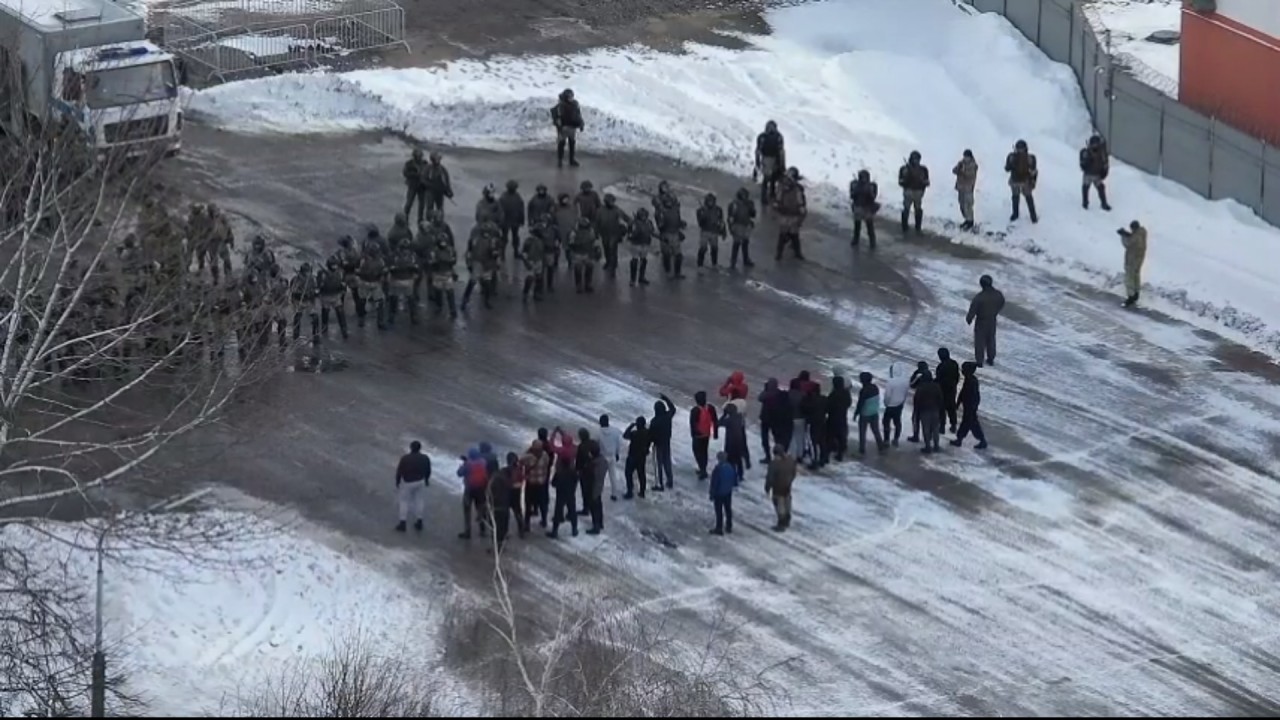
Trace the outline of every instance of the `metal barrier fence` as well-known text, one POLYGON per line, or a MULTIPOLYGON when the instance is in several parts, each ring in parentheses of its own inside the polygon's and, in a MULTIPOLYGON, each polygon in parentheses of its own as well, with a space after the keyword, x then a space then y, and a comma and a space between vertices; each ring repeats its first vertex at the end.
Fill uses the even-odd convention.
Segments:
POLYGON ((1128 56, 1109 54, 1109 35, 1098 36, 1085 14, 1081 0, 959 0, 981 11, 1001 14, 1051 59, 1072 66, 1096 128, 1107 140, 1114 156, 1147 172, 1171 179, 1210 199, 1233 199, 1252 209, 1267 222, 1280 226, 1280 148, 1231 125, 1226 118, 1206 116, 1170 98, 1166 87, 1154 87, 1141 79, 1144 67, 1128 56))
POLYGON ((389 0, 239 0, 235 2, 199 0, 195 2, 166 5, 154 11, 163 46, 185 61, 188 69, 220 83, 235 75, 265 69, 302 69, 315 66, 324 60, 357 52, 402 45, 406 47, 404 10, 389 0), (304 14, 321 8, 359 10, 345 14, 305 18, 283 14, 295 11, 304 14), (259 22, 233 23, 232 19, 246 21, 257 17, 259 22))

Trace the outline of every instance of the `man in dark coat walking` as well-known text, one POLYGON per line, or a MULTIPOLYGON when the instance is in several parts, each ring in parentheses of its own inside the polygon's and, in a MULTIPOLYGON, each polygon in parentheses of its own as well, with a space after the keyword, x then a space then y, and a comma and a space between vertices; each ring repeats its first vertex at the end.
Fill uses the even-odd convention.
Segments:
POLYGON ((773 444, 790 445, 793 418, 791 405, 787 393, 779 389, 777 378, 769 378, 757 399, 761 403, 760 416, 760 435, 765 461, 768 461, 773 444))
POLYGON ((981 368, 984 364, 993 365, 996 352, 996 337, 997 319, 1005 305, 1004 293, 994 288, 992 276, 984 275, 980 278, 980 290, 972 299, 965 323, 972 325, 974 333, 975 359, 977 367, 981 368))
POLYGON ((941 430, 944 422, 949 422, 950 432, 955 433, 957 429, 957 404, 956 397, 961 377, 959 364, 952 358, 948 348, 943 347, 938 350, 939 361, 934 372, 934 377, 939 386, 942 393, 942 411, 939 416, 939 425, 941 430))
POLYGON ((959 447, 963 445, 964 438, 971 432, 978 441, 975 449, 982 450, 988 447, 978 414, 981 397, 979 382, 976 375, 977 363, 967 362, 962 365, 961 370, 964 380, 959 396, 959 400, 961 407, 961 423, 955 439, 950 442, 952 446, 959 447))
POLYGON ((745 476, 745 471, 750 468, 750 463, 745 418, 738 410, 738 406, 731 402, 724 407, 723 413, 719 419, 718 424, 724 430, 725 438, 723 450, 729 462, 735 469, 740 483, 745 476))
POLYGON ((943 420, 943 390, 926 369, 915 381, 913 404, 913 416, 918 424, 918 430, 923 436, 924 446, 921 451, 926 454, 940 451, 940 432, 943 420))
POLYGON ((646 420, 642 415, 624 430, 623 437, 628 443, 624 474, 627 489, 623 499, 629 500, 635 498, 635 480, 638 473, 639 479, 639 498, 645 498, 648 480, 646 463, 653 440, 646 420))

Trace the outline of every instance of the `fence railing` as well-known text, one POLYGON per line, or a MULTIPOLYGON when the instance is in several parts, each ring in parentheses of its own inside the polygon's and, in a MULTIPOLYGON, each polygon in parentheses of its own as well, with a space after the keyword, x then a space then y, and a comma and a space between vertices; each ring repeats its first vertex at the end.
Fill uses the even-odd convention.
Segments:
POLYGON ((289 68, 301 69, 314 66, 325 60, 358 52, 401 45, 406 48, 404 11, 400 6, 385 0, 287 0, 283 6, 301 10, 325 7, 343 7, 360 11, 303 21, 281 14, 281 7, 265 4, 259 0, 241 0, 235 3, 195 3, 167 6, 160 13, 161 41, 166 48, 187 62, 189 71, 193 70, 219 83, 236 75, 258 70, 289 68), (276 16, 256 23, 231 24, 229 18, 245 19, 267 8, 272 10, 260 14, 276 16))
POLYGON ((1095 127, 1108 141, 1112 155, 1147 172, 1171 179, 1210 199, 1234 199, 1251 208, 1270 224, 1280 225, 1280 148, 1233 126, 1223 118, 1207 116, 1176 101, 1163 83, 1143 82, 1143 67, 1125 54, 1110 55, 1108 37, 1100 37, 1085 14, 1081 0, 959 0, 981 11, 1000 13, 1053 60, 1070 65, 1076 75, 1095 127))

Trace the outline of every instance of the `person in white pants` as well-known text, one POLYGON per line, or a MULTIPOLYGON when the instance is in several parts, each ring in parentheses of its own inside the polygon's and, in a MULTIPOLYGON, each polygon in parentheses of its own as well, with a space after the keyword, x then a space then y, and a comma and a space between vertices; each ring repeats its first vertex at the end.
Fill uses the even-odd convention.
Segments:
POLYGON ((617 501, 619 493, 620 473, 617 469, 623 444, 623 434, 618 428, 610 427, 609 415, 601 415, 599 419, 600 428, 597 439, 601 450, 601 456, 606 460, 607 466, 606 471, 611 493, 611 501, 617 501))
POLYGON ((399 510, 399 522, 395 529, 399 532, 405 532, 411 514, 414 519, 414 529, 420 533, 423 529, 423 522, 425 498, 425 490, 431 474, 430 458, 421 452, 421 442, 413 441, 410 446, 410 451, 400 459, 396 474, 396 482, 399 510))

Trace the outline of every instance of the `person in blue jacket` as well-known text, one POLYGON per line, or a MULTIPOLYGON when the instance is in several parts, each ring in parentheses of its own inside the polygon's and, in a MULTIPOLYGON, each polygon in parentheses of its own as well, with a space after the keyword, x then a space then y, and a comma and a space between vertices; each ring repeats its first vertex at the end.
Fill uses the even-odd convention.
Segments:
POLYGON ((716 525, 709 533, 713 535, 723 535, 732 533, 733 526, 732 499, 734 491, 738 484, 738 474, 733 464, 729 462, 727 454, 722 451, 717 454, 717 463, 710 477, 709 488, 710 498, 713 504, 716 518, 716 525))

